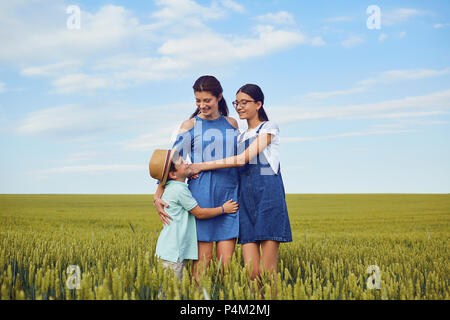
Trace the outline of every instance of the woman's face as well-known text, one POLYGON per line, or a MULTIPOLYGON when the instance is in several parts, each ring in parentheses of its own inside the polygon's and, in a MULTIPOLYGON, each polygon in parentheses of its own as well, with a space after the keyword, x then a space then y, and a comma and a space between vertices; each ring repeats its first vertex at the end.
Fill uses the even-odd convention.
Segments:
POLYGON ((262 104, 261 102, 255 102, 255 100, 250 96, 242 92, 239 92, 236 97, 236 101, 238 104, 235 108, 241 120, 247 119, 253 119, 254 117, 258 117, 258 110, 261 108, 262 104))
POLYGON ((206 117, 214 116, 218 114, 219 113, 219 109, 218 105, 220 100, 209 92, 203 91, 205 92, 195 92, 196 102, 197 107, 200 111, 200 113, 206 117))

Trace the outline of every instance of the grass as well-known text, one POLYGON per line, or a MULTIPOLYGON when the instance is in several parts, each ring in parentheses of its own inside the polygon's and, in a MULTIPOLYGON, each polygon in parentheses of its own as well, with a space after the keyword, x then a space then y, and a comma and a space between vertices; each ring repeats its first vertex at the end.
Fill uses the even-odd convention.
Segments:
MULTIPOLYGON (((248 280, 238 246, 230 271, 217 276, 218 262, 213 262, 202 284, 209 291, 215 286, 212 299, 259 299, 263 298, 282 299, 449 299, 449 252, 448 245, 450 226, 450 194, 345 194, 303 195, 286 195, 294 242, 281 245, 277 282, 267 280, 260 290, 248 280), (370 290, 365 282, 369 276, 366 271, 370 265, 378 265, 381 271, 381 290, 370 290)), ((0 195, 0 299, 21 299, 203 299, 204 294, 189 283, 177 284, 172 275, 162 272, 161 267, 154 255, 155 245, 162 225, 152 203, 152 196, 144 195, 0 195), (83 274, 82 290, 68 290, 64 285, 68 276, 65 271, 69 265, 79 265, 83 274)))

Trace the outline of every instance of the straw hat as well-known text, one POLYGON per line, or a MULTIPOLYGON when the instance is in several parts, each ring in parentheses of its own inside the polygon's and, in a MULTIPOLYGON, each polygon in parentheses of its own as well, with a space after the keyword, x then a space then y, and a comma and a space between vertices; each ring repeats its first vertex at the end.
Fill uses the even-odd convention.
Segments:
POLYGON ((161 185, 163 186, 166 184, 171 163, 174 155, 176 151, 176 147, 172 150, 155 150, 150 161, 149 166, 149 171, 152 178, 159 180, 161 185))

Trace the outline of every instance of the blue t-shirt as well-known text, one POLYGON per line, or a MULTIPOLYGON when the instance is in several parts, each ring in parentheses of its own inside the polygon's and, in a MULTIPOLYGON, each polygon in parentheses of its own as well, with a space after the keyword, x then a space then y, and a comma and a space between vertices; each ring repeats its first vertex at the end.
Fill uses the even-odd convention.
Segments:
POLYGON ((174 219, 170 221, 170 226, 165 225, 161 232, 157 242, 155 255, 164 260, 175 262, 186 260, 198 260, 197 234, 195 217, 188 212, 198 206, 197 202, 193 197, 186 183, 171 180, 167 182, 164 193, 161 199, 170 206, 164 210, 174 219))

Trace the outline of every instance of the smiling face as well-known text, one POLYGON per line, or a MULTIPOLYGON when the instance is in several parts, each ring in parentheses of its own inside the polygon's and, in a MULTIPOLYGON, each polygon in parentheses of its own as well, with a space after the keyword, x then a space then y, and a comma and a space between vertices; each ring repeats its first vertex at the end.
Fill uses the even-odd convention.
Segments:
POLYGON ((169 172, 169 177, 173 180, 183 180, 183 181, 188 177, 192 175, 192 170, 190 169, 190 165, 181 157, 177 157, 175 160, 175 156, 173 160, 175 171, 173 171, 169 172))
POLYGON ((202 115, 206 118, 210 118, 220 116, 219 109, 219 102, 222 97, 220 95, 219 99, 209 92, 205 91, 201 91, 203 92, 195 92, 196 102, 196 104, 201 114, 202 115))
POLYGON ((255 100, 250 96, 242 92, 239 92, 236 97, 236 102, 238 103, 235 108, 241 120, 245 120, 244 119, 248 120, 253 119, 258 116, 258 110, 262 107, 262 103, 260 102, 255 102, 255 100))

